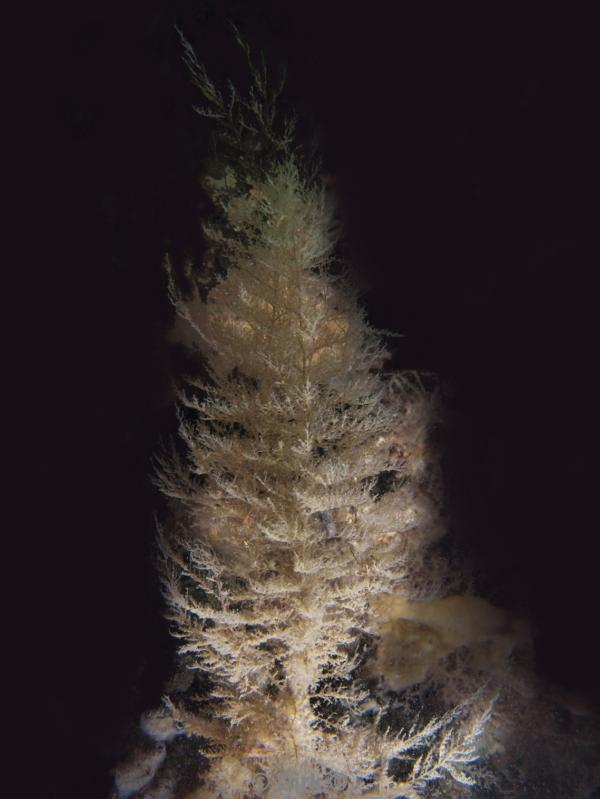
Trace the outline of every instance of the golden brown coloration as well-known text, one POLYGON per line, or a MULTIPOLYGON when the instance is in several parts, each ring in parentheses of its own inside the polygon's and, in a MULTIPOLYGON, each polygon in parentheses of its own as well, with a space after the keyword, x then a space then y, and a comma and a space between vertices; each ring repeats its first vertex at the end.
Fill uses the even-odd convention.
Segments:
MULTIPOLYGON (((203 297, 198 289, 185 300, 171 278, 171 295, 181 317, 189 323, 211 379, 179 393, 188 415, 182 415, 180 432, 188 451, 187 459, 162 458, 159 487, 173 500, 174 514, 170 528, 160 532, 164 594, 184 652, 211 681, 199 714, 171 707, 185 730, 218 745, 202 796, 233 798, 260 791, 267 797, 360 796, 409 796, 448 775, 468 785, 467 767, 477 759, 477 740, 490 711, 493 693, 476 686, 453 707, 440 706, 418 725, 414 719, 392 731, 390 689, 426 676, 422 668, 398 675, 370 674, 367 661, 380 664, 390 646, 381 603, 387 598, 435 599, 449 588, 443 562, 428 555, 429 546, 444 533, 439 518, 439 477, 435 460, 427 457, 427 435, 435 415, 435 399, 409 376, 384 377, 379 368, 387 356, 378 334, 368 325, 347 282, 334 276, 330 268, 338 235, 330 195, 318 180, 306 177, 298 159, 285 146, 262 174, 225 164, 221 177, 205 179, 220 223, 205 223, 211 259, 217 252, 229 266, 203 297), (408 760, 403 781, 389 775, 393 758, 408 760)), ((415 644, 412 630, 406 634, 405 649, 415 644)), ((437 644, 440 657, 452 648, 437 644)))

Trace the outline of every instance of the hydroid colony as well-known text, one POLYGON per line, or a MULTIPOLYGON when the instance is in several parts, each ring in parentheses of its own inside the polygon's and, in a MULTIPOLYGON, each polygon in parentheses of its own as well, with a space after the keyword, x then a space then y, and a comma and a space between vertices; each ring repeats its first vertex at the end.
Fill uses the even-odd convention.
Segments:
POLYGON ((182 455, 176 449, 158 458, 157 483, 170 501, 171 516, 159 529, 159 564, 168 617, 180 645, 180 672, 189 676, 166 696, 163 709, 144 716, 142 727, 156 745, 117 769, 116 786, 119 796, 185 796, 205 799, 466 796, 472 786, 492 785, 486 752, 496 746, 500 686, 518 682, 508 667, 514 647, 527 640, 527 630, 482 600, 457 594, 453 576, 434 546, 444 534, 439 459, 431 435, 439 420, 435 390, 417 375, 383 373, 386 353, 381 334, 369 325, 335 253, 341 233, 333 198, 322 180, 317 162, 304 160, 294 141, 294 121, 277 116, 281 84, 271 89, 264 64, 253 64, 244 41, 237 39, 248 55, 252 85, 246 98, 230 85, 226 95, 213 83, 184 38, 185 59, 205 104, 196 110, 214 121, 216 156, 203 182, 214 210, 203 222, 208 251, 202 268, 188 267, 192 291, 181 292, 167 259, 171 297, 205 363, 204 379, 189 378, 179 393, 182 455), (175 771, 163 768, 170 741, 186 739, 197 754, 194 776, 183 784, 175 771))

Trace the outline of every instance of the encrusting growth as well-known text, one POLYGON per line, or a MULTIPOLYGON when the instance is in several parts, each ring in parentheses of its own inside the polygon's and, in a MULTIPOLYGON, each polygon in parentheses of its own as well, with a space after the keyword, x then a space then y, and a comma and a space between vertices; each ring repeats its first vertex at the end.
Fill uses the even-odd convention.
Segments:
MULTIPOLYGON (((485 601, 458 596, 447 567, 433 545, 442 537, 440 467, 430 435, 438 419, 436 393, 419 375, 383 373, 386 352, 380 334, 367 323, 347 276, 339 271, 335 251, 340 234, 334 203, 314 164, 306 164, 293 144, 293 122, 278 123, 275 105, 280 90, 270 91, 264 68, 249 62, 253 84, 246 100, 230 85, 228 99, 213 85, 184 38, 185 58, 207 105, 197 111, 213 119, 222 161, 203 181, 213 205, 212 219, 204 224, 208 254, 202 275, 189 268, 193 289, 184 296, 167 259, 171 297, 181 318, 189 325, 205 363, 204 379, 189 378, 179 393, 182 456, 175 447, 157 458, 157 484, 170 501, 171 517, 159 527, 159 567, 168 616, 180 645, 181 669, 193 672, 185 690, 168 695, 162 711, 146 719, 147 734, 160 744, 187 737, 202 754, 201 767, 184 796, 201 799, 465 796, 469 786, 487 778, 483 744, 513 647, 528 636, 522 628, 514 633, 485 601), (475 601, 478 630, 444 632, 449 618, 471 613, 475 601)), ((134 789, 124 788, 119 795, 172 796, 175 782, 167 776, 157 782, 150 770, 134 789)), ((118 773, 126 785, 127 764, 118 773)))

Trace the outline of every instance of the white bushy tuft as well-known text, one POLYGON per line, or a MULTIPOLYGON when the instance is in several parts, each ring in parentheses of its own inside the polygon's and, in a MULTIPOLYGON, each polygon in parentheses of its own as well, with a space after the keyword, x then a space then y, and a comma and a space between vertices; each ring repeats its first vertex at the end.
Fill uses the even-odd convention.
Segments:
POLYGON ((382 372, 387 356, 382 335, 367 323, 349 279, 335 258, 340 230, 331 193, 293 146, 289 121, 277 130, 274 99, 263 70, 251 65, 252 87, 247 100, 232 88, 227 102, 185 42, 185 59, 207 104, 198 111, 214 120, 224 159, 203 182, 214 211, 203 223, 207 246, 206 262, 198 269, 186 267, 192 290, 181 290, 168 257, 169 293, 191 341, 204 358, 204 377, 189 376, 179 391, 179 445, 157 456, 155 481, 169 501, 170 517, 158 525, 158 562, 167 618, 180 645, 180 668, 200 677, 175 680, 162 709, 142 716, 141 731, 159 745, 116 770, 118 796, 157 799, 177 794, 192 799, 363 799, 467 797, 473 787, 495 783, 485 768, 487 750, 504 751, 505 742, 493 713, 507 683, 514 649, 527 643, 528 630, 486 602, 454 592, 457 582, 438 546, 446 531, 439 451, 432 445, 432 430, 440 421, 438 397, 430 377, 382 372), (174 770, 158 769, 166 756, 184 759, 182 743, 188 742, 186 780, 195 784, 185 793, 174 770))

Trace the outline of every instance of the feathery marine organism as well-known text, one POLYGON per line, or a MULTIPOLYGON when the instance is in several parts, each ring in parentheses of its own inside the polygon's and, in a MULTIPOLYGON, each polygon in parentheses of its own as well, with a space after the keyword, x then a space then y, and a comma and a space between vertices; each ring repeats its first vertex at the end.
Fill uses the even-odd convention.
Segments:
POLYGON ((186 267, 191 290, 182 291, 167 257, 170 296, 204 362, 205 379, 190 377, 179 391, 182 455, 176 446, 157 458, 157 484, 170 501, 170 519, 158 525, 159 565, 168 618, 180 643, 179 667, 161 710, 143 717, 142 729, 155 748, 138 754, 115 771, 118 796, 185 796, 201 799, 372 797, 465 797, 473 786, 494 786, 495 780, 488 753, 504 750, 497 720, 506 707, 506 695, 524 702, 531 685, 511 664, 512 653, 528 646, 527 628, 479 598, 456 594, 460 582, 434 547, 444 533, 439 455, 432 446, 431 431, 440 421, 435 383, 429 375, 383 373, 385 333, 370 327, 335 250, 342 233, 331 191, 325 187, 318 160, 304 157, 294 138, 293 118, 280 119, 278 104, 284 81, 271 88, 264 62, 257 66, 236 30, 236 39, 247 55, 252 83, 246 97, 229 84, 226 96, 213 82, 183 35, 184 57, 205 104, 195 109, 214 123, 215 159, 202 184, 212 203, 212 213, 202 221, 208 248, 204 265, 186 267), (193 754, 185 788, 167 759, 185 742, 193 754))

